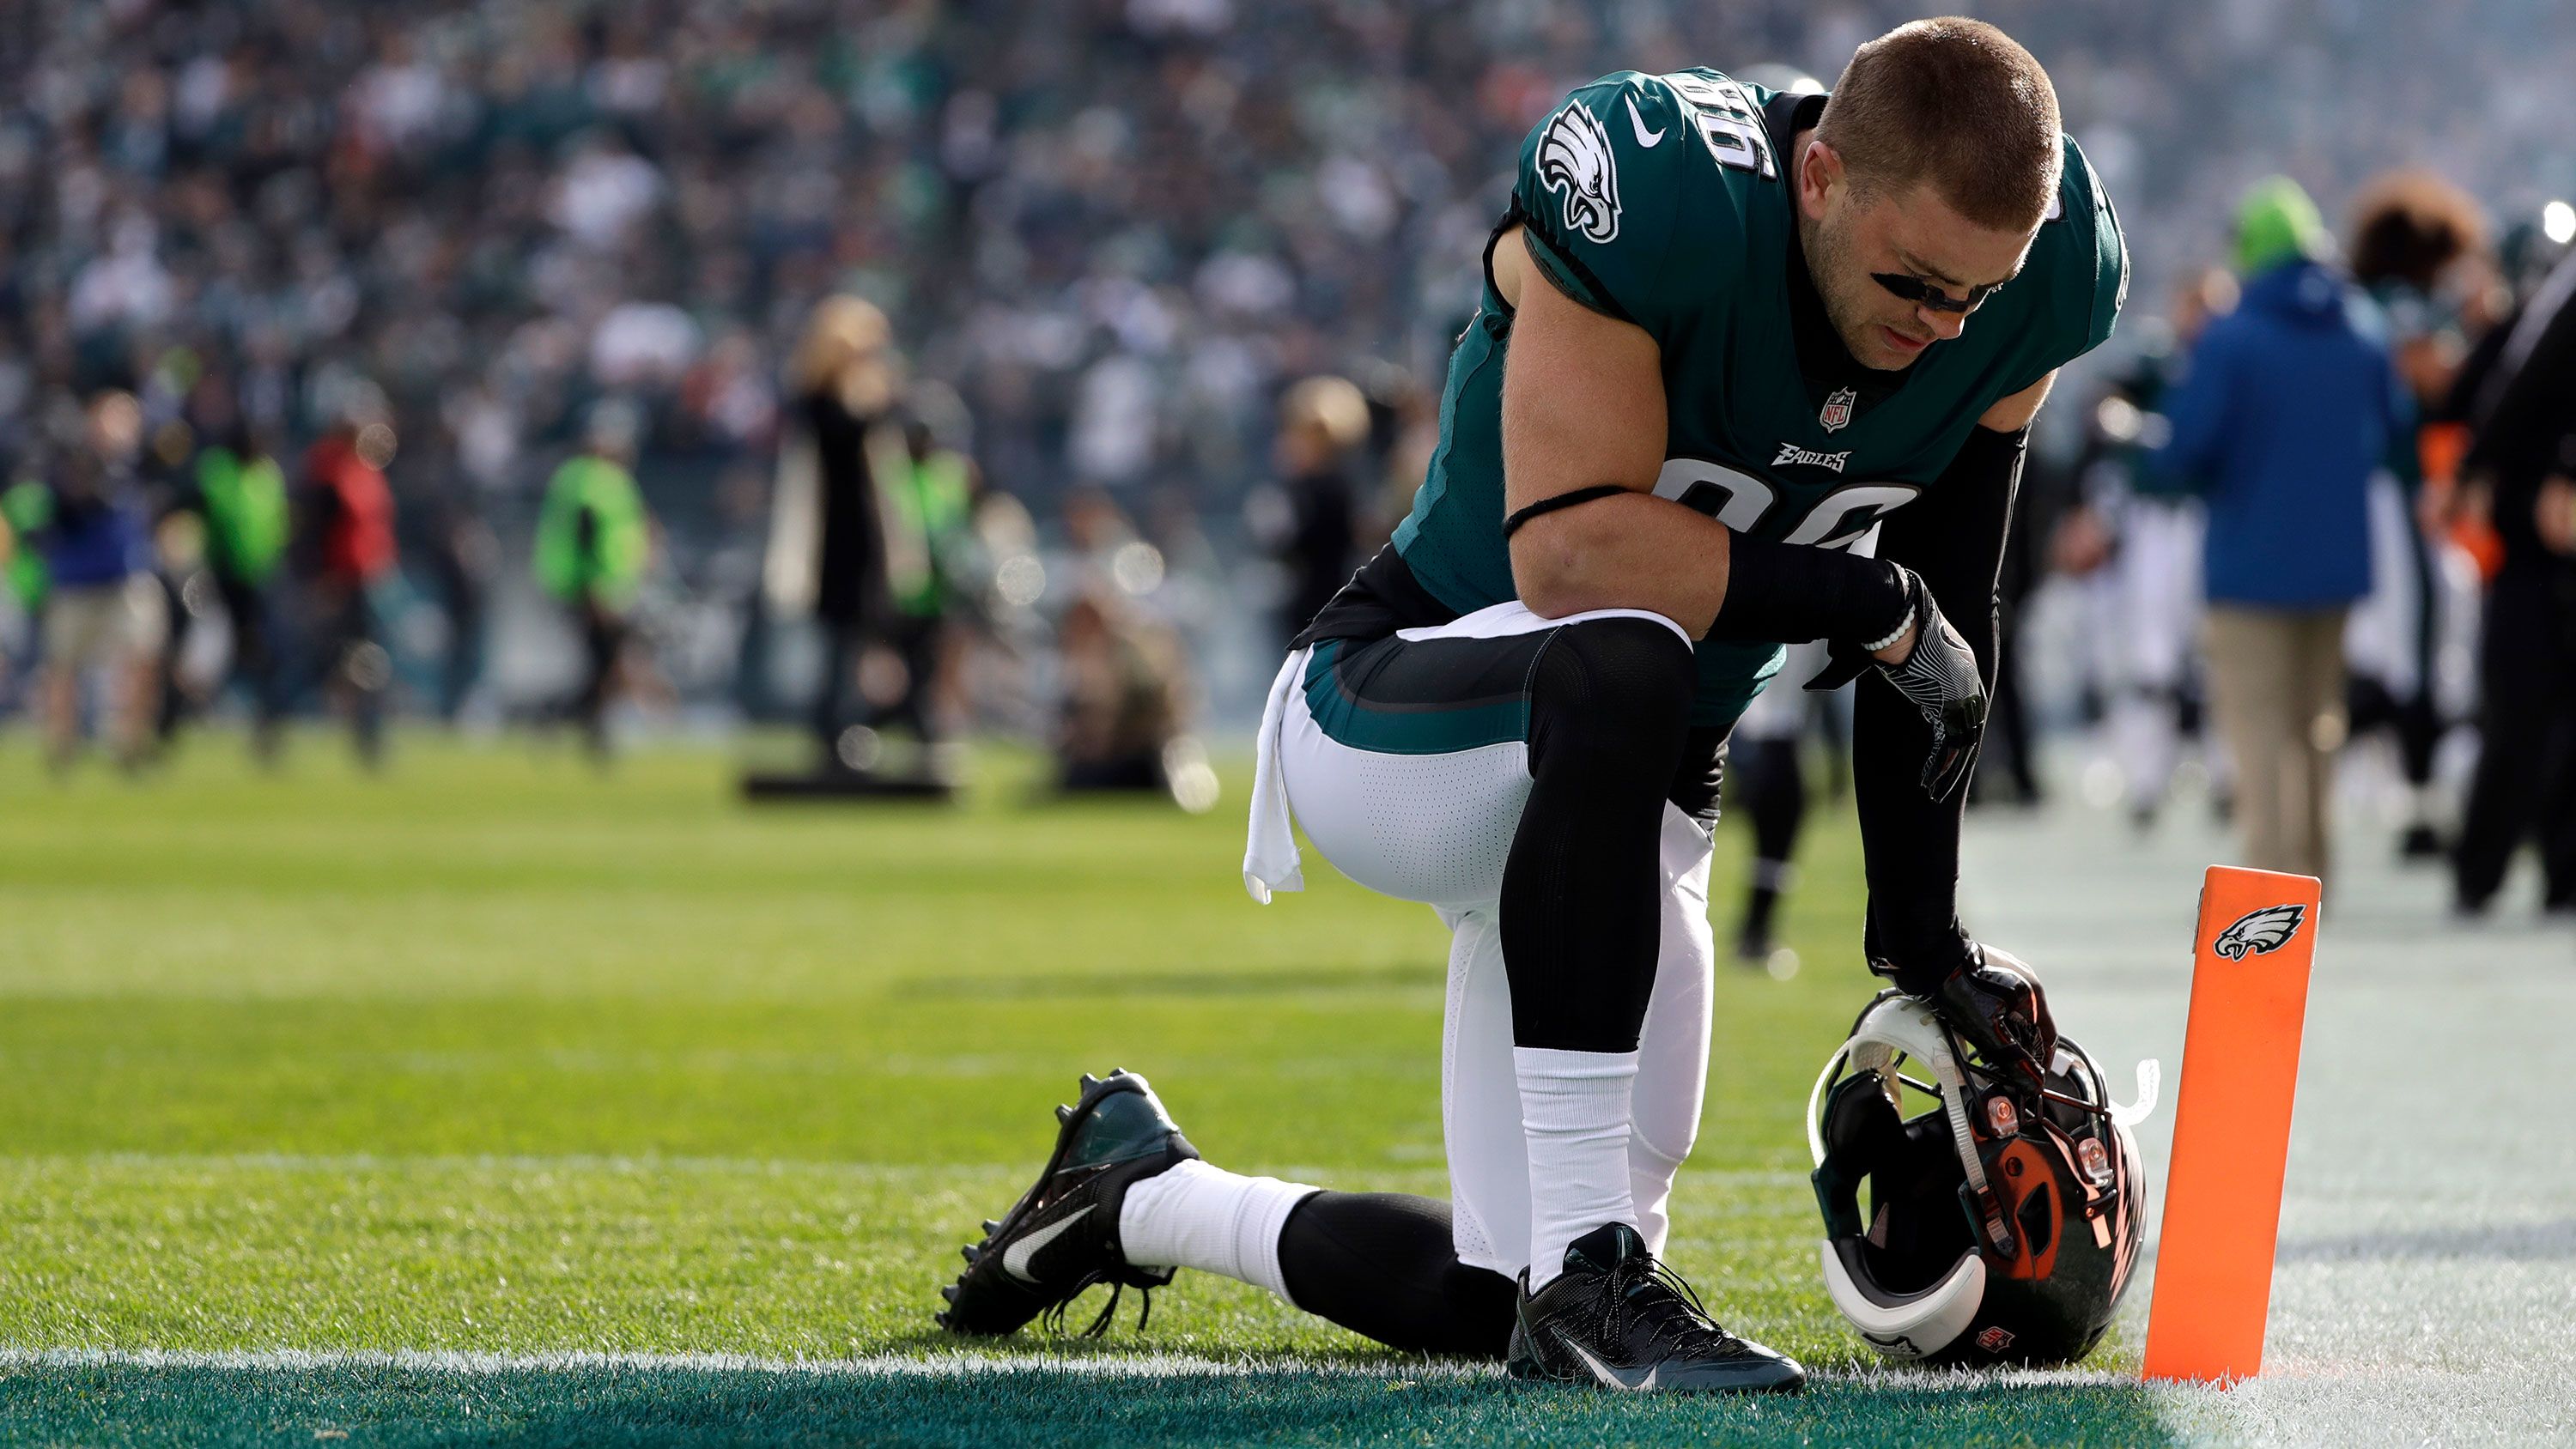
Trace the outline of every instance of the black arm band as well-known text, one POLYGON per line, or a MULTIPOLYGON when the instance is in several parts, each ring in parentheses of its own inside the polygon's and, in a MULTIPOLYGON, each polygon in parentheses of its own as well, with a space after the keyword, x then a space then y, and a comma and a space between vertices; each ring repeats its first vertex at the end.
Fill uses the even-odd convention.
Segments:
POLYGON ((1532 503, 1508 515, 1503 524, 1503 535, 1507 540, 1531 519, 1553 511, 1633 491, 1616 485, 1604 485, 1582 487, 1532 503))
POLYGON ((1897 570, 1886 563, 1836 550, 1762 539, 1738 532, 1731 536, 1727 581, 1722 602, 1706 637, 1716 641, 1784 644, 1824 639, 1852 645, 1877 639, 1901 629, 1909 618, 1906 588, 1897 570))

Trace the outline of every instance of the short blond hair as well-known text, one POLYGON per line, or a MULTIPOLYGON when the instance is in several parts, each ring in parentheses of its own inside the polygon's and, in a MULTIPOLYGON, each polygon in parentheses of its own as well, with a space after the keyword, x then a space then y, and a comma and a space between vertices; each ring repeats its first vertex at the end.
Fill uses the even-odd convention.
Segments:
POLYGON ((1859 47, 1830 94, 1815 136, 1841 157, 1857 187, 1892 194, 1926 183, 1966 220, 1997 231, 2026 231, 2039 225, 2058 189, 2064 164, 2059 105, 2046 72, 2029 52, 1995 26, 1960 16, 1913 21, 1859 47))
POLYGON ((1314 427, 1336 450, 1347 451, 1360 445, 1369 437, 1370 421, 1366 397, 1354 383, 1340 376, 1325 375, 1306 378, 1289 388, 1281 403, 1282 427, 1314 427))
POLYGON ((789 368, 796 389, 806 392, 831 391, 846 368, 884 350, 890 344, 891 328, 883 312, 865 299, 843 293, 828 297, 817 305, 789 368))

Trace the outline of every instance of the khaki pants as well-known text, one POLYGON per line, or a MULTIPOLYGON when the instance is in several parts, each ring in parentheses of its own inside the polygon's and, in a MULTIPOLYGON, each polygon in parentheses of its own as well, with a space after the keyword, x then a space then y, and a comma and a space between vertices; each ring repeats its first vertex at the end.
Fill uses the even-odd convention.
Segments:
POLYGON ((2245 834, 2243 865, 2326 878, 2328 862, 2328 813, 2334 758, 2345 738, 2343 641, 2346 609, 2282 610, 2213 605, 2207 613, 2206 648, 2212 709, 2235 763, 2237 813, 2245 834))

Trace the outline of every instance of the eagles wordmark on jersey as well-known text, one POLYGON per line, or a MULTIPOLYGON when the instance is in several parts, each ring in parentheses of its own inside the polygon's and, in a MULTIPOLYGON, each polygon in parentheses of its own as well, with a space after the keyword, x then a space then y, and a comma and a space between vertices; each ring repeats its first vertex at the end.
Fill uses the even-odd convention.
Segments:
MULTIPOLYGON (((1834 548, 1867 547, 1880 520, 1933 485, 1982 414, 2107 338, 2125 293, 2125 250, 2110 202, 2071 138, 2058 194, 2019 274, 1987 298, 1961 336, 1935 345, 1901 373, 1861 369, 1836 340, 1805 270, 1787 143, 1822 107, 1822 97, 1781 95, 1704 68, 1657 76, 1623 71, 1575 91, 1524 142, 1510 211, 1494 240, 1526 227, 1534 261, 1579 302, 1645 329, 1659 343, 1668 417, 1665 461, 1654 491, 1754 536, 1834 548)), ((1426 478, 1393 541, 1415 579, 1445 607, 1463 614, 1516 597, 1502 525, 1501 382, 1513 313, 1494 283, 1489 250, 1481 307, 1453 353, 1442 404, 1443 434, 1426 478)), ((1779 665, 1776 646, 1700 642, 1694 725, 1730 724, 1779 665)))

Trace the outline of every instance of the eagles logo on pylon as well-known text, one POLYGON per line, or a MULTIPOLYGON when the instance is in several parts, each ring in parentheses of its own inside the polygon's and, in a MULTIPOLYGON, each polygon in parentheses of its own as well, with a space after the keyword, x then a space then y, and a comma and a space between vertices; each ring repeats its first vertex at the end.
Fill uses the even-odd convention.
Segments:
POLYGON ((2251 911, 2228 926, 2212 945, 2215 953, 2229 960, 2242 960, 2249 954, 2268 953, 2278 949, 2293 937, 2304 921, 2306 907, 2302 904, 2288 904, 2251 911))
POLYGON ((1562 194, 1564 225, 1600 244, 1612 241, 1618 233, 1620 210, 1615 163, 1608 133, 1580 99, 1569 102, 1549 123, 1540 140, 1538 158, 1541 181, 1547 190, 1562 194))

